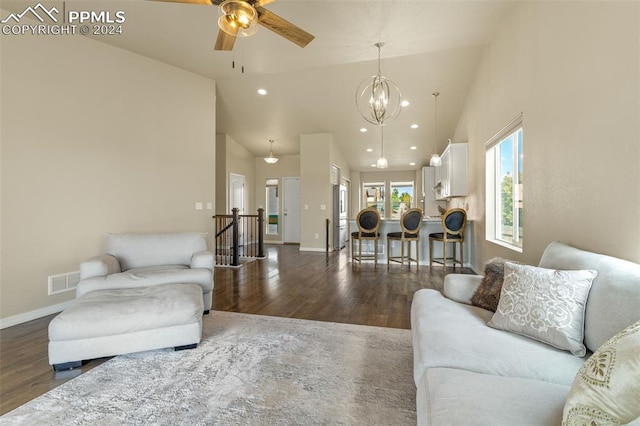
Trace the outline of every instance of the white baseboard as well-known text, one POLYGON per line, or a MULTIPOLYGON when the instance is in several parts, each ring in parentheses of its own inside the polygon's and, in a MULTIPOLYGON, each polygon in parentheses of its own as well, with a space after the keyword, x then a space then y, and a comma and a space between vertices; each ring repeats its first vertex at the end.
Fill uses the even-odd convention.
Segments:
POLYGON ((27 322, 53 314, 60 312, 69 307, 74 303, 74 299, 69 301, 50 306, 32 311, 9 317, 0 319, 0 329, 2 329, 27 322))
POLYGON ((326 248, 307 247, 301 247, 300 246, 299 251, 316 252, 326 252, 326 248))

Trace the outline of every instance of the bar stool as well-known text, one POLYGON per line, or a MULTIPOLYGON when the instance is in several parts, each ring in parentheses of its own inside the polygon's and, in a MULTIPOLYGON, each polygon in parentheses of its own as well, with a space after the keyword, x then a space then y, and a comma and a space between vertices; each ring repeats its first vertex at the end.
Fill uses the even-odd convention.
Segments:
POLYGON ((373 259, 376 266, 377 266, 378 254, 378 240, 380 235, 378 231, 381 221, 380 215, 377 209, 373 208, 366 208, 359 212, 356 219, 356 223, 359 231, 351 233, 351 254, 353 262, 362 262, 362 260, 368 260, 373 259), (362 241, 367 240, 373 241, 374 247, 374 255, 362 255, 362 241), (358 240, 358 253, 355 252, 355 241, 358 240))
POLYGON ((423 218, 423 213, 421 209, 417 208, 413 208, 406 211, 402 216, 400 220, 401 232, 391 232, 387 233, 387 266, 389 267, 391 261, 400 263, 402 268, 406 259, 409 269, 412 260, 418 265, 419 263, 419 238, 420 230, 423 218), (394 240, 400 241, 401 247, 401 256, 391 256, 390 242, 394 240), (411 243, 415 241, 416 251, 416 258, 411 258, 411 243), (407 256, 405 256, 405 242, 407 245, 407 256))
POLYGON ((446 211, 442 218, 442 225, 444 232, 429 234, 430 268, 434 263, 439 263, 446 267, 447 259, 447 243, 453 243, 453 255, 452 262, 454 269, 456 264, 463 266, 463 253, 464 231, 466 223, 466 211, 459 208, 455 208, 446 211), (433 258, 433 242, 443 242, 443 258, 433 258), (456 254, 456 243, 460 244, 460 259, 458 260, 456 254))

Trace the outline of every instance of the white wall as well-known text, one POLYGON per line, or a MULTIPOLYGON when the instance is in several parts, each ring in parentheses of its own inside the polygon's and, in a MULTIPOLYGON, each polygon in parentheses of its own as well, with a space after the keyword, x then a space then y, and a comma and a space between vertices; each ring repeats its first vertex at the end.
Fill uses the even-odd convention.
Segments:
POLYGON ((47 276, 78 270, 80 261, 103 252, 107 232, 199 231, 212 233, 213 223, 210 210, 195 211, 195 202, 212 202, 214 195, 215 89, 213 81, 156 61, 79 36, 1 36, 1 149, 1 249, 0 316, 5 324, 35 311, 45 314, 48 308, 75 298, 74 291, 54 296, 47 296, 47 276))
POLYGON ((230 173, 241 175, 245 177, 245 183, 244 200, 245 210, 244 214, 256 214, 255 199, 255 156, 231 137, 230 135, 218 134, 216 137, 216 202, 218 214, 231 214, 229 191, 229 185, 230 173))
POLYGON ((326 219, 332 219, 331 153, 330 148, 333 142, 333 135, 326 133, 300 135, 300 165, 301 179, 300 183, 301 213, 301 227, 300 246, 301 250, 318 251, 326 251, 326 219), (305 205, 309 205, 309 209, 304 209, 305 205))
POLYGON ((640 262, 640 185, 640 32, 640 2, 528 2, 519 4, 496 32, 494 40, 487 46, 454 137, 454 141, 468 141, 470 145, 470 196, 453 200, 450 204, 467 206, 474 222, 474 247, 477 270, 482 271, 482 263, 494 255, 536 264, 548 242, 559 240, 586 249, 640 262), (524 118, 524 252, 520 254, 485 241, 484 213, 485 181, 485 142, 521 111, 524 118))

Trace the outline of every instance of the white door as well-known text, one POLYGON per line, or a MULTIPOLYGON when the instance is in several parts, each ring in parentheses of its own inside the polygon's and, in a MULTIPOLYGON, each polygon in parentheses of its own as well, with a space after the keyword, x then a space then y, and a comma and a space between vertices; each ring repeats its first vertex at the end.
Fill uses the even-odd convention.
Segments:
POLYGON ((288 243, 300 243, 300 219, 301 215, 300 208, 300 178, 296 177, 282 177, 283 187, 283 242, 288 243))
MULTIPOLYGON (((229 210, 228 214, 232 214, 232 209, 237 207, 239 210, 239 215, 245 214, 244 209, 244 199, 245 177, 241 175, 230 173, 229 184, 229 210)), ((242 221, 239 221, 239 235, 241 239, 243 235, 243 230, 242 221)))

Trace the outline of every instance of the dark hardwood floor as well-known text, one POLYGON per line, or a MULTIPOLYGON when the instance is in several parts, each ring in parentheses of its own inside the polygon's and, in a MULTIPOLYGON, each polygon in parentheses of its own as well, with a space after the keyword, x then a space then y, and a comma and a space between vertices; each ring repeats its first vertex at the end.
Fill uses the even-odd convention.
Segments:
MULTIPOLYGON (((297 245, 267 245, 268 258, 248 263, 238 269, 216 268, 213 310, 217 310, 325 321, 410 329, 409 313, 414 292, 422 288, 442 289, 444 274, 451 272, 473 273, 468 269, 414 267, 401 269, 399 264, 392 264, 388 270, 386 264, 379 264, 376 269, 371 262, 353 266, 348 260, 348 251, 325 253, 299 252, 297 245)), ((47 360, 48 325, 54 315, 0 330, 0 415, 95 367, 108 359, 92 360, 76 370, 55 373, 47 360)), ((205 323, 211 316, 204 316, 205 323)))

